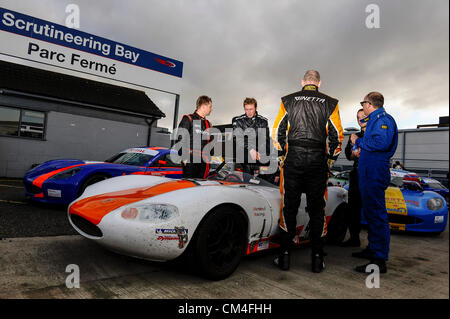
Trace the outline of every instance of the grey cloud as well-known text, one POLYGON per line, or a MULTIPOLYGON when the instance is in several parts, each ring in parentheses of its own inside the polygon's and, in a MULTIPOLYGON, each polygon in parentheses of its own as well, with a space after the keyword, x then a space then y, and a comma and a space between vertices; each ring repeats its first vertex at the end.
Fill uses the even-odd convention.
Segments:
MULTIPOLYGON (((402 101, 394 107, 408 107, 411 111, 427 109, 434 113, 436 105, 448 104, 448 71, 449 63, 448 0, 428 2, 416 0, 389 1, 385 0, 298 1, 282 0, 237 0, 149 1, 145 0, 123 1, 96 1, 81 0, 75 1, 82 9, 82 30, 156 53, 184 61, 183 87, 180 114, 191 112, 198 94, 207 94, 213 98, 214 108, 210 118, 214 124, 228 123, 234 115, 242 113, 242 100, 248 95, 258 99, 260 111, 273 120, 277 113, 280 96, 299 89, 301 75, 306 69, 315 68, 322 73, 324 92, 339 98, 343 122, 353 122, 357 104, 366 93, 373 90, 381 91, 388 101, 402 101), (381 12, 381 29, 369 29, 365 28, 366 6, 371 3, 379 4, 381 12)), ((64 8, 69 1, 29 1, 2 1, 7 8, 64 23, 64 8)), ((166 99, 162 99, 167 115, 172 118, 166 99)))

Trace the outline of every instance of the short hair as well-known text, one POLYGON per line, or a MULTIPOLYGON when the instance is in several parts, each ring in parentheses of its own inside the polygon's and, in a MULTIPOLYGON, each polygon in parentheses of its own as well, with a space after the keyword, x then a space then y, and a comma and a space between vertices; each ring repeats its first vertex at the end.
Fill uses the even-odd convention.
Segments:
POLYGON ((360 112, 364 112, 364 110, 365 109, 361 108, 357 111, 357 117, 360 112))
POLYGON ((257 107, 257 103, 256 99, 247 97, 243 102, 243 106, 252 104, 256 106, 254 107, 257 107))
POLYGON ((203 96, 199 96, 196 102, 196 109, 199 109, 200 106, 204 104, 212 103, 212 99, 209 97, 205 95, 201 95, 203 96))
POLYGON ((366 95, 368 101, 377 109, 383 107, 384 103, 384 98, 382 94, 378 92, 371 92, 366 95))
POLYGON ((320 75, 318 71, 314 70, 307 70, 303 77, 303 81, 308 82, 319 83, 320 81, 320 75))

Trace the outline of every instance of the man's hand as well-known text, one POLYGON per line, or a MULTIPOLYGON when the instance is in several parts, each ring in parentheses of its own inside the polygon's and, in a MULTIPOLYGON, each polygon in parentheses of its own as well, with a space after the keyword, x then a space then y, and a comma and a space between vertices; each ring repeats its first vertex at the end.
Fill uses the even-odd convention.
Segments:
POLYGON ((328 159, 327 164, 330 171, 331 171, 332 168, 334 163, 334 160, 330 159, 328 159))
POLYGON ((351 134, 351 137, 350 137, 352 144, 356 144, 355 143, 358 138, 358 136, 354 134, 351 134))
POLYGON ((251 158, 256 161, 259 160, 260 160, 260 156, 259 152, 255 151, 257 150, 252 149, 250 152, 251 158))
POLYGON ((361 157, 360 156, 361 149, 360 148, 356 149, 358 150, 352 151, 352 155, 357 158, 361 157))

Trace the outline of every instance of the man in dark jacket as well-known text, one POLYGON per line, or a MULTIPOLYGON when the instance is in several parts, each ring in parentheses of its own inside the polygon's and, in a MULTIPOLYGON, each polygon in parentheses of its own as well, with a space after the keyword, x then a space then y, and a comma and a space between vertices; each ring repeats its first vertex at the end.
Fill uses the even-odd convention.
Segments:
POLYGON ((279 225, 281 229, 280 253, 274 260, 275 264, 283 270, 289 270, 289 249, 293 239, 297 235, 296 220, 302 193, 306 193, 307 201, 307 211, 310 217, 309 226, 309 235, 312 247, 312 272, 321 272, 324 267, 323 237, 326 233, 325 224, 325 210, 327 194, 327 182, 329 175, 329 171, 340 153, 342 142, 344 137, 339 112, 338 100, 319 92, 321 82, 319 72, 310 69, 304 76, 302 82, 302 90, 283 97, 278 115, 275 121, 272 136, 276 148, 285 154, 285 161, 281 164, 280 179, 280 190, 282 198, 279 225))
POLYGON ((201 178, 206 179, 209 173, 209 154, 205 154, 203 151, 205 146, 211 142, 212 138, 210 134, 211 123, 205 118, 212 112, 212 101, 210 97, 206 96, 201 96, 197 99, 195 112, 183 116, 178 127, 178 134, 185 133, 178 136, 178 142, 183 142, 183 147, 179 150, 179 154, 182 158, 183 178, 201 178))
MULTIPOLYGON (((351 143, 351 139, 349 137, 345 150, 346 158, 350 161, 354 161, 353 168, 350 174, 349 182, 348 203, 349 203, 346 221, 349 229, 350 237, 347 241, 343 242, 340 246, 347 247, 360 247, 360 237, 359 239, 361 228, 361 210, 362 206, 360 190, 359 189, 358 164, 360 149, 357 149, 354 144, 351 143)), ((358 123, 361 128, 360 132, 356 133, 359 138, 363 137, 366 125, 362 120, 365 116, 363 109, 358 109, 357 116, 358 123)))
MULTIPOLYGON (((244 155, 243 162, 243 172, 252 175, 258 170, 260 165, 256 162, 261 160, 261 156, 260 152, 265 152, 268 156, 270 138, 268 122, 266 118, 258 114, 257 109, 257 101, 253 98, 246 98, 243 103, 245 114, 232 118, 233 132, 236 143, 237 154, 239 153, 239 149, 243 150, 244 155), (259 146, 264 144, 266 148, 265 150, 261 150, 259 146), (265 143, 261 143, 261 138, 265 139, 265 143)), ((240 153, 236 155, 239 157, 240 153)))

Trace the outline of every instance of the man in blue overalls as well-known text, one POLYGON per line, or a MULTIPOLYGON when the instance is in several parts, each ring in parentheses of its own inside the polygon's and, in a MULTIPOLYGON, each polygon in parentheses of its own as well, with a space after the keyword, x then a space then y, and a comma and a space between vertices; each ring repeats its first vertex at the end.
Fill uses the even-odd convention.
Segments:
POLYGON ((351 135, 351 140, 360 150, 359 166, 358 170, 363 212, 368 224, 368 236, 369 244, 367 248, 361 252, 353 254, 354 257, 361 257, 370 259, 370 263, 354 268, 359 272, 366 272, 366 267, 371 264, 376 264, 379 268, 381 273, 385 273, 387 270, 385 261, 388 260, 390 237, 390 232, 388 218, 385 201, 385 191, 389 185, 390 181, 390 159, 394 154, 396 150, 398 142, 398 131, 396 123, 392 116, 387 113, 383 107, 384 103, 384 98, 382 94, 378 92, 371 92, 365 96, 364 101, 360 102, 367 117, 363 119, 367 124, 365 135, 360 139, 354 134, 351 135))

